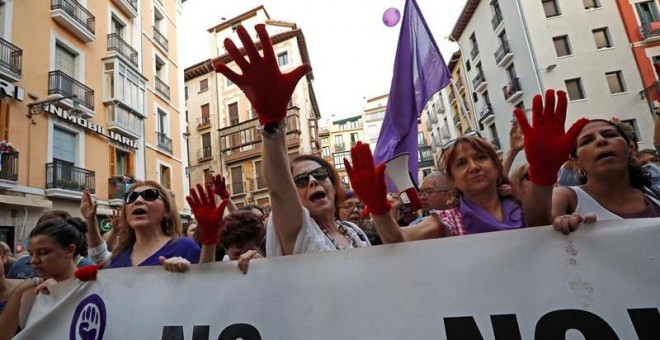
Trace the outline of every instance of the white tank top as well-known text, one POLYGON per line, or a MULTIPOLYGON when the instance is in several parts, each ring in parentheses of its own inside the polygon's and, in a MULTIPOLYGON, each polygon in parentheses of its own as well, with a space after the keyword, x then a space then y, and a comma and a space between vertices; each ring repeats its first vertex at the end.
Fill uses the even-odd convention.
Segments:
MULTIPOLYGON (((606 209, 601 205, 592 197, 586 192, 582 189, 576 186, 568 187, 575 192, 577 199, 577 203, 575 211, 578 215, 583 216, 591 213, 596 215, 598 221, 611 220, 619 220, 623 218, 613 213, 606 209)), ((660 202, 652 197, 645 195, 645 196, 656 204, 660 206, 660 202)))

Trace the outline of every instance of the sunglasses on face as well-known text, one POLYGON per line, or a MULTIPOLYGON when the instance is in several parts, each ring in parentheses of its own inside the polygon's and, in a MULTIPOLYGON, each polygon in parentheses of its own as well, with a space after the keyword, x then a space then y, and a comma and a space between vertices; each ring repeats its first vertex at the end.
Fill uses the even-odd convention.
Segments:
POLYGON ((481 138, 481 136, 479 132, 477 131, 471 131, 455 139, 449 141, 442 146, 442 150, 443 152, 448 149, 455 145, 458 139, 465 137, 471 137, 476 136, 481 138))
POLYGON ((138 192, 135 191, 127 193, 124 196, 123 203, 128 204, 135 202, 140 195, 145 201, 153 201, 159 198, 161 194, 157 189, 148 189, 138 192))
POLYGON ((316 181, 322 181, 328 178, 329 174, 327 169, 323 167, 320 167, 316 169, 309 172, 303 173, 298 175, 294 177, 294 181, 297 187, 302 188, 307 187, 309 183, 309 179, 310 175, 313 176, 316 181))

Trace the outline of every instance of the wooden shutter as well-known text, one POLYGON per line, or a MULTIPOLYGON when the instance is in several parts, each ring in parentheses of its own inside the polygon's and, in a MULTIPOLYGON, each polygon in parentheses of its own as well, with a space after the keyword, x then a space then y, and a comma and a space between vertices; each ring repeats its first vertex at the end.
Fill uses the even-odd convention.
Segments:
POLYGON ((127 164, 126 166, 127 170, 127 174, 134 176, 134 161, 135 153, 136 152, 132 151, 128 153, 127 158, 127 164))
POLYGON ((0 101, 0 140, 8 140, 9 138, 8 133, 9 135, 9 112, 10 108, 9 101, 5 100, 0 101))
POLYGON ((109 172, 110 176, 114 176, 117 175, 116 170, 116 150, 114 146, 109 146, 109 172))

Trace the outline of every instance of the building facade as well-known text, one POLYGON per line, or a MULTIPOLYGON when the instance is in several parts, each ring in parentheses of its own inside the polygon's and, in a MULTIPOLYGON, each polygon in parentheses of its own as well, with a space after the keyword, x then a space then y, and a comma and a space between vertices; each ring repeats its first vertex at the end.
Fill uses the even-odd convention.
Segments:
POLYGON ((179 95, 182 76, 178 70, 177 21, 181 14, 180 1, 144 0, 78 1, 72 0, 30 1, 2 0, 0 4, 0 140, 11 142, 11 147, 2 142, 0 181, 0 232, 10 243, 23 241, 39 216, 47 209, 61 209, 78 216, 81 193, 87 188, 95 195, 100 215, 108 214, 119 205, 129 179, 147 179, 159 182, 174 191, 178 206, 183 207, 183 187, 175 184, 181 182, 183 170, 179 124, 179 95))
POLYGON ((649 109, 653 113, 660 111, 660 25, 659 2, 656 0, 618 0, 616 1, 630 44, 643 83, 644 89, 640 93, 647 101, 649 109))
POLYGON ((360 115, 334 121, 328 128, 329 136, 330 152, 332 156, 332 163, 338 173, 340 180, 346 189, 350 188, 350 184, 343 160, 345 158, 352 162, 350 150, 358 141, 366 142, 364 131, 364 127, 362 115, 360 115))
POLYGON ((631 51, 628 47, 628 39, 615 2, 595 0, 492 1, 468 0, 450 35, 460 46, 471 91, 470 99, 477 111, 482 135, 504 150, 508 149, 508 138, 499 138, 509 133, 514 107, 530 111, 533 96, 548 89, 566 90, 569 98, 567 125, 581 117, 608 119, 614 116, 634 126, 642 145, 652 145, 652 130, 653 122, 645 101, 640 98, 639 91, 644 88, 631 51))
MULTIPOLYGON (((264 7, 260 6, 219 24, 208 30, 211 41, 211 58, 186 68, 185 73, 187 124, 187 137, 190 163, 187 169, 190 185, 210 180, 211 175, 220 173, 224 175, 234 203, 239 207, 249 204, 270 205, 262 169, 261 150, 261 135, 258 131, 258 119, 248 100, 240 89, 225 77, 214 72, 212 65, 220 61, 235 70, 239 70, 223 46, 224 39, 233 36, 236 27, 242 24, 249 31, 251 36, 256 36, 253 26, 259 23, 266 24, 282 72, 287 72, 305 63, 311 64, 303 32, 295 24, 270 19, 264 7)), ((300 154, 321 154, 317 121, 321 116, 312 85, 314 77, 311 72, 297 84, 288 106, 287 121, 287 145, 291 159, 300 154)))
POLYGON ((455 138, 468 132, 477 130, 475 108, 474 110, 473 102, 470 97, 471 93, 466 77, 461 51, 459 50, 452 54, 451 58, 448 64, 448 68, 452 76, 450 85, 443 90, 447 93, 450 110, 449 114, 443 117, 442 125, 447 127, 447 131, 442 131, 445 137, 451 135, 449 138, 455 138))

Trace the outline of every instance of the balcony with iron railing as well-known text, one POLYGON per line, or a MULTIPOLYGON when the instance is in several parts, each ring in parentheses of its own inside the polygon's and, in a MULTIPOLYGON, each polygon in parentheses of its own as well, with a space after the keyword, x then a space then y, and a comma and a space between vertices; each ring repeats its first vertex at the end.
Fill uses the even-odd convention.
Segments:
POLYGON ((155 82, 155 86, 156 92, 160 94, 166 98, 168 101, 170 98, 170 87, 157 76, 154 77, 155 82))
POLYGON ((169 137, 164 133, 160 132, 156 132, 158 148, 168 153, 172 153, 172 139, 169 137))
POLYGON ((503 21, 503 19, 502 15, 500 11, 495 11, 495 13, 491 19, 491 22, 493 30, 496 31, 497 29, 503 21))
POLYGON ((198 149, 198 162, 201 162, 209 160, 212 158, 212 147, 210 146, 203 146, 202 148, 198 149))
POLYGON ((520 78, 513 78, 508 84, 503 87, 503 93, 505 100, 510 103, 522 96, 522 90, 520 86, 519 79, 520 78))
POLYGON ((18 180, 19 152, 15 151, 10 152, 0 153, 0 180, 15 182, 18 180))
POLYGON ((422 146, 420 145, 419 149, 419 153, 418 166, 420 167, 424 167, 433 166, 434 164, 434 159, 431 145, 426 145, 422 146))
MULTIPOLYGON (((259 156, 261 149, 261 135, 257 129, 259 124, 258 117, 219 129, 219 135, 221 142, 221 150, 225 156, 225 162, 230 163, 259 156)), ((298 108, 290 108, 286 120, 286 138, 288 147, 299 146, 300 142, 301 125, 300 121, 298 108)))
POLYGON ((122 176, 115 176, 108 178, 108 200, 122 200, 127 190, 128 185, 122 180, 122 176))
POLYGON ((471 49, 470 53, 472 60, 475 60, 479 55, 479 50, 478 45, 474 44, 471 49))
POLYGON ((501 43, 500 47, 498 48, 494 54, 495 60, 497 65, 501 67, 506 65, 512 58, 513 54, 510 48, 509 42, 507 40, 503 40, 501 43))
POLYGON ((428 116, 431 123, 436 124, 438 123, 438 115, 434 112, 428 111, 428 116))
POLYGON ((160 31, 156 26, 153 26, 153 38, 162 49, 167 52, 168 50, 168 40, 160 31))
POLYGON ((82 106, 83 106, 92 111, 94 110, 94 90, 90 88, 61 71, 49 71, 48 95, 59 95, 65 97, 75 95, 82 106))
POLYGON ((20 80, 22 73, 22 62, 23 50, 6 40, 0 38, 0 77, 4 77, 13 82, 20 80))
POLYGON ((211 127, 212 123, 211 122, 211 116, 209 115, 204 115, 202 116, 197 118, 197 130, 206 128, 211 127))
POLYGON ((74 0, 51 0, 51 9, 50 14, 53 20, 57 22, 61 25, 66 28, 77 37, 85 42, 92 42, 95 38, 95 17, 81 4, 74 0))
POLYGON ((335 151, 342 151, 346 150, 346 146, 345 143, 341 142, 343 143, 335 143, 334 146, 335 151))
POLYGON ((487 83, 485 77, 482 73, 478 73, 472 81, 473 85, 473 86, 477 92, 481 92, 487 87, 487 83))
POLYGON ((127 15, 131 18, 136 18, 138 15, 138 9, 137 0, 112 0, 115 4, 118 7, 127 15))
POLYGON ((114 52, 116 53, 137 68, 138 66, 138 52, 129 44, 125 41, 116 33, 112 33, 107 35, 107 48, 108 52, 114 52))
POLYGON ((656 21, 654 22, 648 22, 644 23, 639 27, 641 35, 644 41, 654 41, 660 39, 660 21, 656 21))
MULTIPOLYGON (((51 162, 46 164, 46 189, 59 189, 77 192, 81 192, 85 189, 89 189, 90 193, 95 193, 95 172, 87 169, 76 167, 68 162, 55 159, 51 162)), ((59 196, 64 193, 57 191, 46 192, 48 196, 59 196)))
POLYGON ((480 110, 478 116, 478 118, 479 122, 483 122, 487 117, 492 116, 494 115, 494 111, 493 111, 491 103, 486 103, 480 110))

